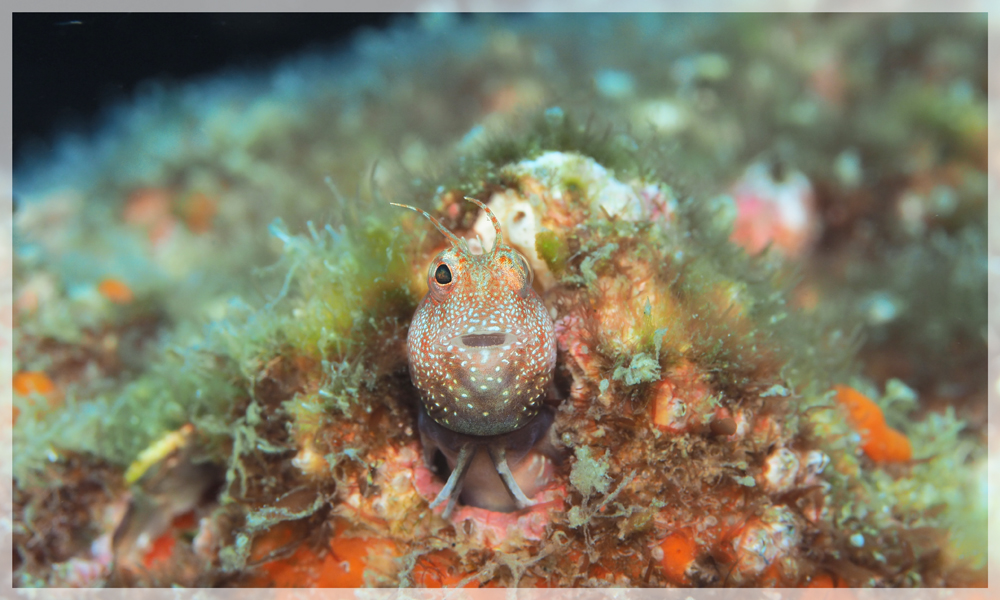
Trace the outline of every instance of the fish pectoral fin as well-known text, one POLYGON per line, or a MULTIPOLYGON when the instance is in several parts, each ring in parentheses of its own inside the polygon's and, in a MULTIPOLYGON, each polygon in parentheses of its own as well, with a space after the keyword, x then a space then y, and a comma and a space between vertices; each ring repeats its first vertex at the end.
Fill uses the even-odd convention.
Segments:
POLYGON ((519 509, 534 506, 536 503, 528 498, 524 493, 514 478, 506 459, 506 449, 502 446, 494 446, 492 445, 488 447, 489 453, 497 472, 511 496, 513 497, 519 509))
POLYGON ((465 444, 459 451, 456 461, 456 465, 445 485, 434 500, 428 506, 433 510, 447 499, 448 502, 441 516, 447 519, 451 514, 461 493, 465 477, 478 447, 471 444, 465 444))

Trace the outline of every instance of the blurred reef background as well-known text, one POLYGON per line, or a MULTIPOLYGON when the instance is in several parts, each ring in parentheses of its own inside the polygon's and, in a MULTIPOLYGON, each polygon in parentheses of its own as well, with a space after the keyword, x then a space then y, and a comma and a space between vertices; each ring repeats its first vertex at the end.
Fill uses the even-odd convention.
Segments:
POLYGON ((301 54, 267 70, 233 72, 188 83, 150 86, 110 113, 99 132, 65 137, 50 151, 15 165, 13 305, 4 313, 13 331, 13 508, 13 586, 741 586, 980 586, 986 584, 987 486, 987 381, 987 38, 986 15, 639 15, 423 16, 359 36, 338 52, 301 54), (420 205, 461 236, 489 245, 492 231, 464 195, 487 202, 535 271, 535 286, 556 322, 559 347, 551 440, 564 454, 552 460, 534 508, 507 514, 464 507, 446 520, 427 507, 443 482, 423 463, 405 347, 407 325, 426 288, 426 265, 445 242, 426 221, 387 202, 420 205))

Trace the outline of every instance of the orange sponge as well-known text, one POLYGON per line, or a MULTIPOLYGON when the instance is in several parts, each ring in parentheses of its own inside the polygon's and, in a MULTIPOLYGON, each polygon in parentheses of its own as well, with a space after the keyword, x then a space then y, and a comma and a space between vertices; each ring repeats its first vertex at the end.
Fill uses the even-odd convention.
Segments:
POLYGON ((134 299, 134 295, 131 289, 123 282, 119 280, 109 278, 101 281, 98 286, 99 292, 109 300, 118 304, 128 304, 134 299))
POLYGON ((668 580, 677 585, 688 585, 690 581, 686 573, 697 557, 697 546, 691 536, 686 531, 679 531, 666 537, 660 544, 663 554, 661 565, 668 580))
POLYGON ((909 441, 903 434, 887 425, 881 410, 874 402, 856 390, 847 386, 837 385, 836 389, 838 402, 847 409, 850 422, 860 434, 862 450, 875 462, 884 463, 906 462, 912 459, 912 449, 909 441))

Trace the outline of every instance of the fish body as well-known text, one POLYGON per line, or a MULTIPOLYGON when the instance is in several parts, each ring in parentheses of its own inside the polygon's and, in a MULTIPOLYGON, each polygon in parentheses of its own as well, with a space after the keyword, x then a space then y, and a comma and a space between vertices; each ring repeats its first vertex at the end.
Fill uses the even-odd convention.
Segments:
POLYGON ((415 313, 407 338, 412 380, 421 392, 426 411, 435 421, 451 430, 472 435, 497 435, 518 429, 537 414, 551 378, 556 356, 554 325, 544 305, 532 287, 530 268, 523 257, 500 240, 489 254, 473 255, 463 248, 452 247, 439 254, 431 264, 428 279, 430 290, 415 313))
MULTIPOLYGON (((483 462, 475 459, 477 450, 486 447, 497 473, 518 506, 531 504, 515 482, 507 462, 507 453, 521 458, 540 437, 537 417, 542 413, 556 361, 555 327, 547 310, 532 286, 533 277, 527 259, 503 241, 500 225, 493 213, 480 201, 468 197, 485 211, 496 229, 496 240, 491 251, 473 255, 466 241, 457 237, 424 211, 398 204, 423 214, 448 238, 452 245, 438 254, 428 268, 428 293, 421 302, 410 325, 407 341, 411 379, 420 392, 423 413, 438 426, 434 435, 429 435, 430 425, 420 424, 426 448, 429 442, 441 448, 453 470, 449 481, 436 503, 449 496, 448 514, 460 492, 466 469, 483 462)), ((552 418, 543 419, 546 430, 552 418)))

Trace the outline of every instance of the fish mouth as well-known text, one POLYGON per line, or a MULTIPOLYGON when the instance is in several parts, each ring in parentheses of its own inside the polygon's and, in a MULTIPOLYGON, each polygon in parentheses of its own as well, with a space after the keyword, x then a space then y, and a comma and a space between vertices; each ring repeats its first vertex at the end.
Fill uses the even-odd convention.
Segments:
POLYGON ((514 334, 506 332, 483 332, 479 333, 468 333, 457 336, 449 341, 448 343, 456 346, 479 349, 510 345, 514 344, 518 338, 514 334))

